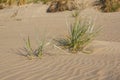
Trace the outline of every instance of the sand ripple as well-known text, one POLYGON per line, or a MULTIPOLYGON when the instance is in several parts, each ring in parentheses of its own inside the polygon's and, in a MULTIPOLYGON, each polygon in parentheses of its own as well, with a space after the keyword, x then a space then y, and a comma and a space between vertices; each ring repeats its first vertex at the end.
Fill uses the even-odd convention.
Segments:
MULTIPOLYGON (((34 60, 30 61, 26 59, 24 60, 17 60, 13 62, 11 59, 8 63, 6 58, 5 64, 1 61, 0 72, 0 80, 120 80, 120 71, 119 73, 120 67, 120 53, 119 46, 120 48, 120 43, 111 42, 96 41, 94 47, 97 47, 93 49, 96 51, 92 54, 81 54, 83 53, 77 54, 66 54, 60 55, 58 54, 50 56, 45 56, 43 59, 39 60, 34 60), (102 46, 101 51, 100 49, 98 54, 97 48, 98 50, 97 46, 98 45, 102 45, 101 48, 102 46)), ((14 56, 13 56, 14 58, 16 57, 14 56)), ((21 57, 20 55, 19 57, 21 57)), ((3 60, 5 60, 4 58, 3 60)))

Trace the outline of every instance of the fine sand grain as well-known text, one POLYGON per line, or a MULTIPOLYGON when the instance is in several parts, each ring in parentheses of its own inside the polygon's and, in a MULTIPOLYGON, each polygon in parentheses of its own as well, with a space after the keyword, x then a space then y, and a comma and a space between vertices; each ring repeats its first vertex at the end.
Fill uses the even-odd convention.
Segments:
POLYGON ((120 80, 120 34, 120 12, 110 13, 102 13, 97 10, 93 8, 89 8, 83 11, 82 15, 90 16, 97 19, 95 21, 97 26, 98 25, 102 25, 102 30, 98 37, 86 48, 94 51, 90 54, 81 53, 80 51, 78 54, 72 54, 66 51, 56 48, 52 46, 48 46, 45 50, 44 55, 42 59, 38 59, 28 60, 25 56, 26 53, 23 50, 25 44, 24 43, 23 38, 27 38, 28 34, 30 37, 31 41, 34 47, 36 44, 35 40, 37 36, 35 35, 39 35, 41 37, 46 36, 48 41, 49 41, 55 38, 59 38, 66 35, 68 30, 68 28, 66 25, 66 21, 67 19, 69 24, 73 19, 71 16, 71 12, 68 11, 55 13, 46 13, 45 11, 48 6, 44 5, 36 4, 32 4, 21 7, 14 7, 10 9, 5 8, 7 9, 0 10, 0 80, 120 80))

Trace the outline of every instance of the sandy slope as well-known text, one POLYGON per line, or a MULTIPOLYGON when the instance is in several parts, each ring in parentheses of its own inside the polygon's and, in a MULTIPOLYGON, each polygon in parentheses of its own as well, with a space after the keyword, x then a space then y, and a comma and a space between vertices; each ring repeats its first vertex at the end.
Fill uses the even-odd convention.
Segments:
POLYGON ((94 53, 92 54, 82 54, 84 53, 76 54, 68 54, 64 53, 61 51, 56 51, 56 49, 52 50, 53 52, 49 53, 49 51, 48 51, 49 55, 46 54, 41 60, 37 59, 31 60, 33 61, 28 60, 23 56, 17 55, 12 52, 1 54, 0 69, 0 79, 3 80, 119 80, 120 78, 120 71, 119 73, 120 67, 120 51, 119 46, 120 48, 120 43, 114 42, 96 41, 94 41, 92 46, 94 49, 94 53))
POLYGON ((43 6, 38 4, 36 5, 32 5, 24 6, 20 8, 16 7, 9 9, 0 10, 0 80, 120 80, 120 34, 120 14, 119 12, 113 13, 101 13, 92 8, 87 9, 83 11, 83 15, 85 15, 95 17, 97 16, 96 24, 99 25, 103 25, 103 30, 96 40, 91 43, 90 46, 94 51, 92 54, 85 54, 81 53, 77 54, 71 54, 62 50, 52 47, 48 47, 46 51, 45 52, 45 56, 41 59, 28 60, 24 55, 24 51, 22 50, 24 45, 24 41, 22 39, 27 37, 29 34, 33 44, 37 44, 35 42, 36 38, 36 34, 39 34, 40 36, 41 37, 45 35, 47 36, 47 40, 50 40, 54 38, 58 38, 62 36, 66 35, 67 31, 66 23, 66 19, 70 20, 70 22, 72 18, 70 17, 71 13, 72 12, 65 11, 67 12, 55 13, 50 14, 45 12, 46 6, 43 6), (10 16, 14 16, 14 12, 18 14, 14 18, 10 16))

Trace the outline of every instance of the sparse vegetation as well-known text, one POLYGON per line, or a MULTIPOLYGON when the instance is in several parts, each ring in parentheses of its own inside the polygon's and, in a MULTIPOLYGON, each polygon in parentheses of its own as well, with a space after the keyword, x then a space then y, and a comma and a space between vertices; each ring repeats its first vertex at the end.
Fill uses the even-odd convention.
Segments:
POLYGON ((68 49, 72 52, 76 52, 81 51, 85 53, 89 52, 90 51, 85 51, 84 48, 94 39, 96 35, 99 31, 99 29, 94 29, 95 27, 95 25, 93 21, 86 18, 82 18, 80 14, 82 10, 86 8, 87 7, 87 3, 82 3, 81 5, 77 5, 77 9, 73 11, 72 15, 74 18, 74 22, 70 27, 70 29, 67 36, 66 37, 59 40, 57 40, 60 46, 61 46, 68 49))
POLYGON ((0 3, 5 3, 7 1, 5 0, 0 0, 0 3))
POLYGON ((72 52, 83 51, 83 50, 88 44, 89 43, 94 39, 96 35, 99 30, 100 29, 94 30, 94 28, 95 26, 93 22, 89 20, 89 21, 85 19, 84 21, 84 19, 76 18, 74 23, 75 24, 71 25, 69 33, 66 38, 58 40, 60 46, 64 46, 62 47, 67 48, 72 52))
POLYGON ((11 5, 16 4, 22 5, 25 4, 26 0, 0 0, 0 3, 4 3, 3 4, 11 6, 11 5))
POLYGON ((29 3, 37 3, 41 1, 42 2, 45 4, 50 1, 52 0, 0 0, 0 4, 10 5, 8 6, 10 6, 14 4, 15 5, 20 5, 18 6, 23 5, 29 3))
POLYGON ((39 0, 45 4, 53 0, 39 0))
POLYGON ((48 9, 47 8, 47 12, 53 12, 66 11, 66 10, 71 11, 77 9, 77 8, 80 4, 79 1, 69 0, 53 0, 50 5, 48 9))
POLYGON ((105 12, 113 12, 118 11, 119 8, 120 10, 120 0, 100 0, 100 1, 102 5, 101 9, 105 12))
POLYGON ((26 45, 25 49, 27 53, 27 57, 30 59, 34 59, 32 58, 37 57, 41 58, 43 54, 43 52, 45 45, 45 41, 43 40, 44 41, 40 41, 40 43, 39 43, 37 48, 35 49, 32 48, 31 42, 29 37, 28 35, 28 39, 24 42, 26 42, 26 45))
POLYGON ((18 0, 17 5, 22 5, 26 4, 27 0, 18 0))

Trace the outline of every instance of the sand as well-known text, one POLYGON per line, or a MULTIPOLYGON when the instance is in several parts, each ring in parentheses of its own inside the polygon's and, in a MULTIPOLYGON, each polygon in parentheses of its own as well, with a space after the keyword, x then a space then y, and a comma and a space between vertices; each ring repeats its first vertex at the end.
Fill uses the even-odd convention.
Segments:
POLYGON ((54 47, 53 44, 45 49, 44 55, 42 59, 38 59, 28 60, 28 58, 26 58, 24 54, 26 54, 23 50, 25 43, 23 39, 27 37, 29 34, 33 46, 37 46, 36 39, 36 35, 40 35, 40 37, 46 36, 48 38, 45 40, 49 41, 56 38, 59 38, 66 35, 67 33, 68 28, 66 25, 66 20, 68 20, 68 24, 72 19, 70 11, 61 12, 55 13, 46 13, 46 8, 49 6, 38 4, 30 4, 22 7, 17 8, 19 7, 8 8, 1 10, 0 11, 0 80, 120 80, 120 26, 120 12, 110 13, 102 13, 99 11, 91 7, 84 10, 82 15, 93 16, 91 17, 96 18, 95 23, 96 21, 96 25, 102 25, 103 28, 99 35, 99 36, 87 47, 92 49, 94 53, 88 54, 87 54, 80 52, 77 54, 72 54, 68 52, 54 47))

